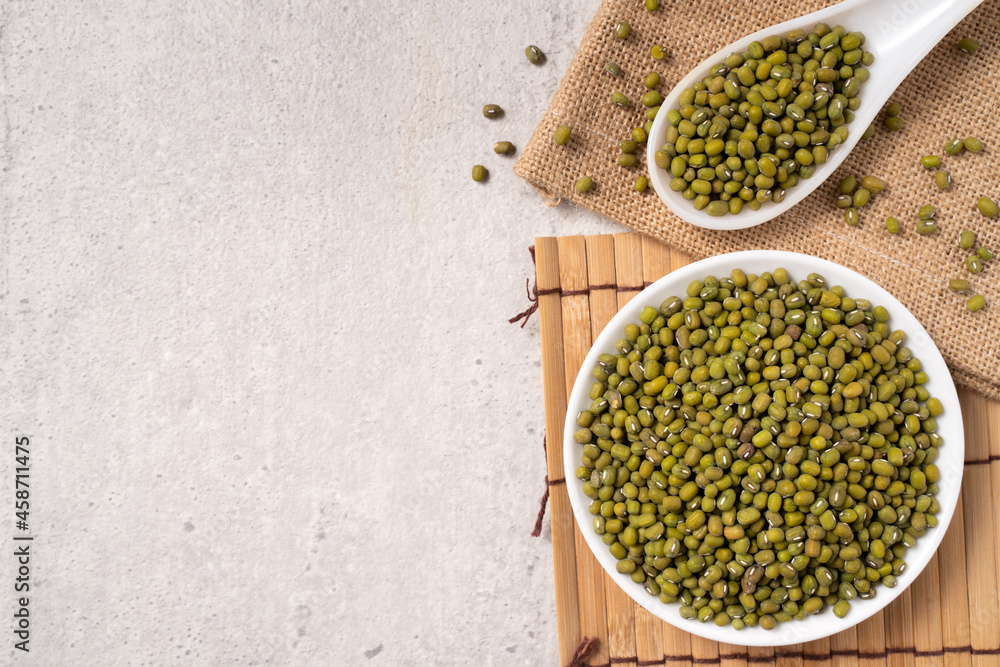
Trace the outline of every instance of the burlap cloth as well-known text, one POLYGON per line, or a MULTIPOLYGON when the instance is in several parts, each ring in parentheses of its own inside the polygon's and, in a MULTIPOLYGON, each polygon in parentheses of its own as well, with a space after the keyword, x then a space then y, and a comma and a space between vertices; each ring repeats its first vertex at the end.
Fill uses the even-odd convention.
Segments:
MULTIPOLYGON (((625 110, 610 103, 611 94, 619 90, 636 102, 644 91, 643 79, 649 71, 659 71, 664 95, 693 66, 738 37, 775 23, 774 17, 794 17, 835 3, 816 1, 753 2, 746 0, 661 1, 658 11, 647 12, 641 0, 605 0, 588 28, 576 56, 514 169, 549 200, 572 201, 699 258, 744 249, 778 249, 812 254, 843 264, 884 286, 918 317, 938 344, 957 382, 992 398, 1000 398, 1000 223, 980 216, 974 203, 984 194, 1000 200, 1000 0, 987 0, 941 42, 904 82, 891 99, 901 103, 905 129, 890 133, 878 117, 876 136, 860 143, 832 178, 784 216, 753 229, 728 232, 703 230, 676 219, 651 189, 641 194, 632 188, 635 178, 646 171, 644 154, 637 168, 618 167, 619 142, 646 120, 640 103, 625 110), (849 228, 833 202, 837 182, 847 174, 881 176, 889 186, 861 211, 861 225, 849 228), (978 275, 968 274, 957 240, 963 228, 975 231, 978 242, 998 254, 978 275), (986 297, 985 310, 971 314, 964 309, 967 296, 952 294, 947 285, 949 278, 969 278, 974 291, 986 297), (954 183, 949 191, 939 192, 930 173, 919 165, 920 156, 939 154, 954 183), (942 149, 949 139, 971 135, 981 137, 985 147, 979 155, 947 156, 942 149), (937 206, 940 232, 928 237, 915 233, 916 210, 926 202, 937 206), (572 138, 565 147, 551 141, 554 129, 564 122, 573 128, 572 138), (963 36, 973 36, 981 46, 972 57, 954 46, 963 36), (592 175, 596 187, 585 195, 576 194, 573 183, 583 175, 592 175), (623 19, 632 25, 631 36, 623 42, 614 37, 614 27, 623 19), (886 216, 899 217, 903 230, 893 237, 883 226, 886 216), (659 62, 649 52, 656 42, 666 47, 669 56, 659 62), (608 60, 618 63, 624 72, 617 79, 603 69, 608 60)), ((846 26, 870 32, 872 27, 846 26)))

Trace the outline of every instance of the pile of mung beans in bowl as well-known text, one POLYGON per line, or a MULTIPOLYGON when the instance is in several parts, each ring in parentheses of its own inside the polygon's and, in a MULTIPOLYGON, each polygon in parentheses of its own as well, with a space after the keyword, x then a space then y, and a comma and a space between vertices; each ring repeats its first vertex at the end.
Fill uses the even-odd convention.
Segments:
POLYGON ((640 292, 609 322, 586 357, 569 398, 563 448, 565 476, 574 515, 591 551, 611 578, 638 604, 668 623, 709 639, 747 646, 779 646, 822 638, 853 626, 883 608, 913 582, 939 546, 956 506, 963 472, 964 436, 958 397, 947 366, 929 334, 903 305, 871 280, 835 263, 798 253, 758 250, 720 255, 679 268, 640 292))

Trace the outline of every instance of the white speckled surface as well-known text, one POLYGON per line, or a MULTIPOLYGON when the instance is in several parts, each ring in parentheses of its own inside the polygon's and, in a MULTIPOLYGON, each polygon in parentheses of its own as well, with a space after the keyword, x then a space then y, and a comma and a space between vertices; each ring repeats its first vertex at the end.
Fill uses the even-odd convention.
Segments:
MULTIPOLYGON (((28 434, 32 442, 32 651, 24 656, 4 630, 3 662, 18 664, 550 665, 558 662, 549 526, 540 540, 529 537, 543 486, 541 379, 536 319, 522 331, 505 320, 525 307, 524 279, 533 274, 527 247, 535 236, 622 231, 618 226, 576 207, 548 208, 490 147, 501 138, 526 145, 599 2, 416 3, 228 2, 22 2, 0 4, 0 167, 0 419, 2 498, 12 499, 13 437, 28 434), (546 51, 548 64, 535 69, 522 56, 529 42, 546 51), (484 120, 479 107, 493 101, 508 110, 502 121, 484 120), (488 184, 474 184, 468 172, 479 161, 492 171, 488 184)), ((12 614, 13 559, 0 557, 0 615, 12 614)), ((11 544, 13 518, 0 521, 0 540, 11 544)))

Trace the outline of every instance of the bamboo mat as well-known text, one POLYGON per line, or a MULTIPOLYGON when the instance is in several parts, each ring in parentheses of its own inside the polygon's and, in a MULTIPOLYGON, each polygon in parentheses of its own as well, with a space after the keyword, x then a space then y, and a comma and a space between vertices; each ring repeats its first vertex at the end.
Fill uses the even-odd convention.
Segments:
POLYGON ((537 304, 540 323, 546 430, 552 443, 546 450, 560 654, 560 665, 568 665, 586 638, 598 640, 583 664, 624 667, 717 665, 735 667, 764 664, 825 666, 906 667, 934 666, 981 667, 1000 664, 1000 594, 997 571, 1000 564, 1000 405, 964 388, 959 390, 966 432, 966 465, 962 495, 949 530, 938 552, 915 583, 885 609, 854 628, 819 641, 777 648, 749 648, 702 639, 660 621, 633 602, 604 572, 588 548, 573 517, 565 484, 561 439, 569 393, 592 341, 611 317, 641 289, 672 270, 691 262, 687 256, 642 235, 626 233, 612 235, 538 238, 535 243, 537 304))

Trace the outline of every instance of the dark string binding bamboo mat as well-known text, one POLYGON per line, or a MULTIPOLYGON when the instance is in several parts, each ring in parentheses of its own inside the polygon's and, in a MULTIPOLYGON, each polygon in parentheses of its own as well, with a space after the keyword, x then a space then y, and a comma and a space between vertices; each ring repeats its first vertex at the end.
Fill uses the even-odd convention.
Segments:
MULTIPOLYGON (((644 107, 637 102, 644 89, 642 78, 652 70, 662 74, 661 92, 666 93, 679 78, 702 60, 738 37, 775 23, 775 17, 795 17, 832 4, 829 0, 782 0, 764 3, 747 0, 661 0, 659 10, 648 13, 642 0, 604 0, 586 33, 576 55, 514 170, 551 201, 563 200, 587 207, 635 230, 654 237, 697 258, 737 250, 767 248, 804 252, 829 259, 864 274, 886 288, 917 316, 938 344, 958 383, 1000 400, 1000 259, 987 263, 984 272, 972 277, 963 266, 967 254, 956 244, 960 231, 967 228, 977 233, 979 243, 1000 252, 1000 221, 986 219, 976 211, 975 202, 983 195, 1000 198, 1000 0, 987 0, 937 46, 892 96, 901 103, 905 129, 889 133, 878 118, 876 136, 862 142, 830 180, 784 216, 751 230, 716 232, 692 227, 673 216, 652 191, 634 192, 634 179, 647 171, 643 154, 636 168, 628 169, 616 165, 620 141, 645 121, 644 107), (861 211, 861 226, 845 226, 842 211, 833 206, 835 185, 847 174, 881 176, 889 187, 861 211), (969 277, 974 290, 987 298, 987 308, 975 314, 965 311, 966 295, 951 294, 946 282, 954 277, 969 277), (930 173, 919 165, 921 155, 939 154, 954 183, 949 191, 939 192, 930 173), (942 149, 949 139, 976 134, 986 145, 980 155, 946 156, 942 149), (937 206, 940 232, 926 238, 915 232, 917 208, 929 202, 937 206), (973 36, 981 43, 974 57, 954 46, 962 36, 973 36), (554 145, 554 129, 565 122, 573 129, 567 146, 554 145), (584 174, 593 176, 595 188, 582 196, 575 192, 574 182, 584 174), (633 28, 627 41, 616 40, 613 27, 625 19, 633 28), (626 110, 609 102, 613 92, 624 92, 634 103, 626 110), (904 230, 896 237, 883 226, 887 216, 898 217, 904 230), (666 46, 668 55, 662 62, 651 58, 650 49, 656 43, 666 46), (619 64, 623 72, 618 78, 603 69, 609 60, 619 64)), ((933 0, 899 0, 900 21, 933 0)), ((847 26, 865 31, 872 40, 893 26, 847 26)), ((852 125, 850 132, 861 132, 866 128, 852 125)))
POLYGON ((1000 561, 1000 404, 965 388, 959 391, 966 431, 966 463, 962 497, 940 550, 916 582, 886 609, 854 628, 823 640, 775 649, 748 648, 704 640, 656 619, 633 601, 605 574, 589 550, 572 515, 564 479, 561 441, 569 392, 591 343, 609 319, 645 286, 692 259, 642 234, 625 234, 535 239, 536 283, 541 343, 546 432, 549 436, 546 459, 561 665, 578 664, 633 667, 714 665, 740 667, 766 664, 822 666, 863 665, 867 667, 926 666, 983 667, 1000 664, 1000 589, 997 572, 1000 561))

